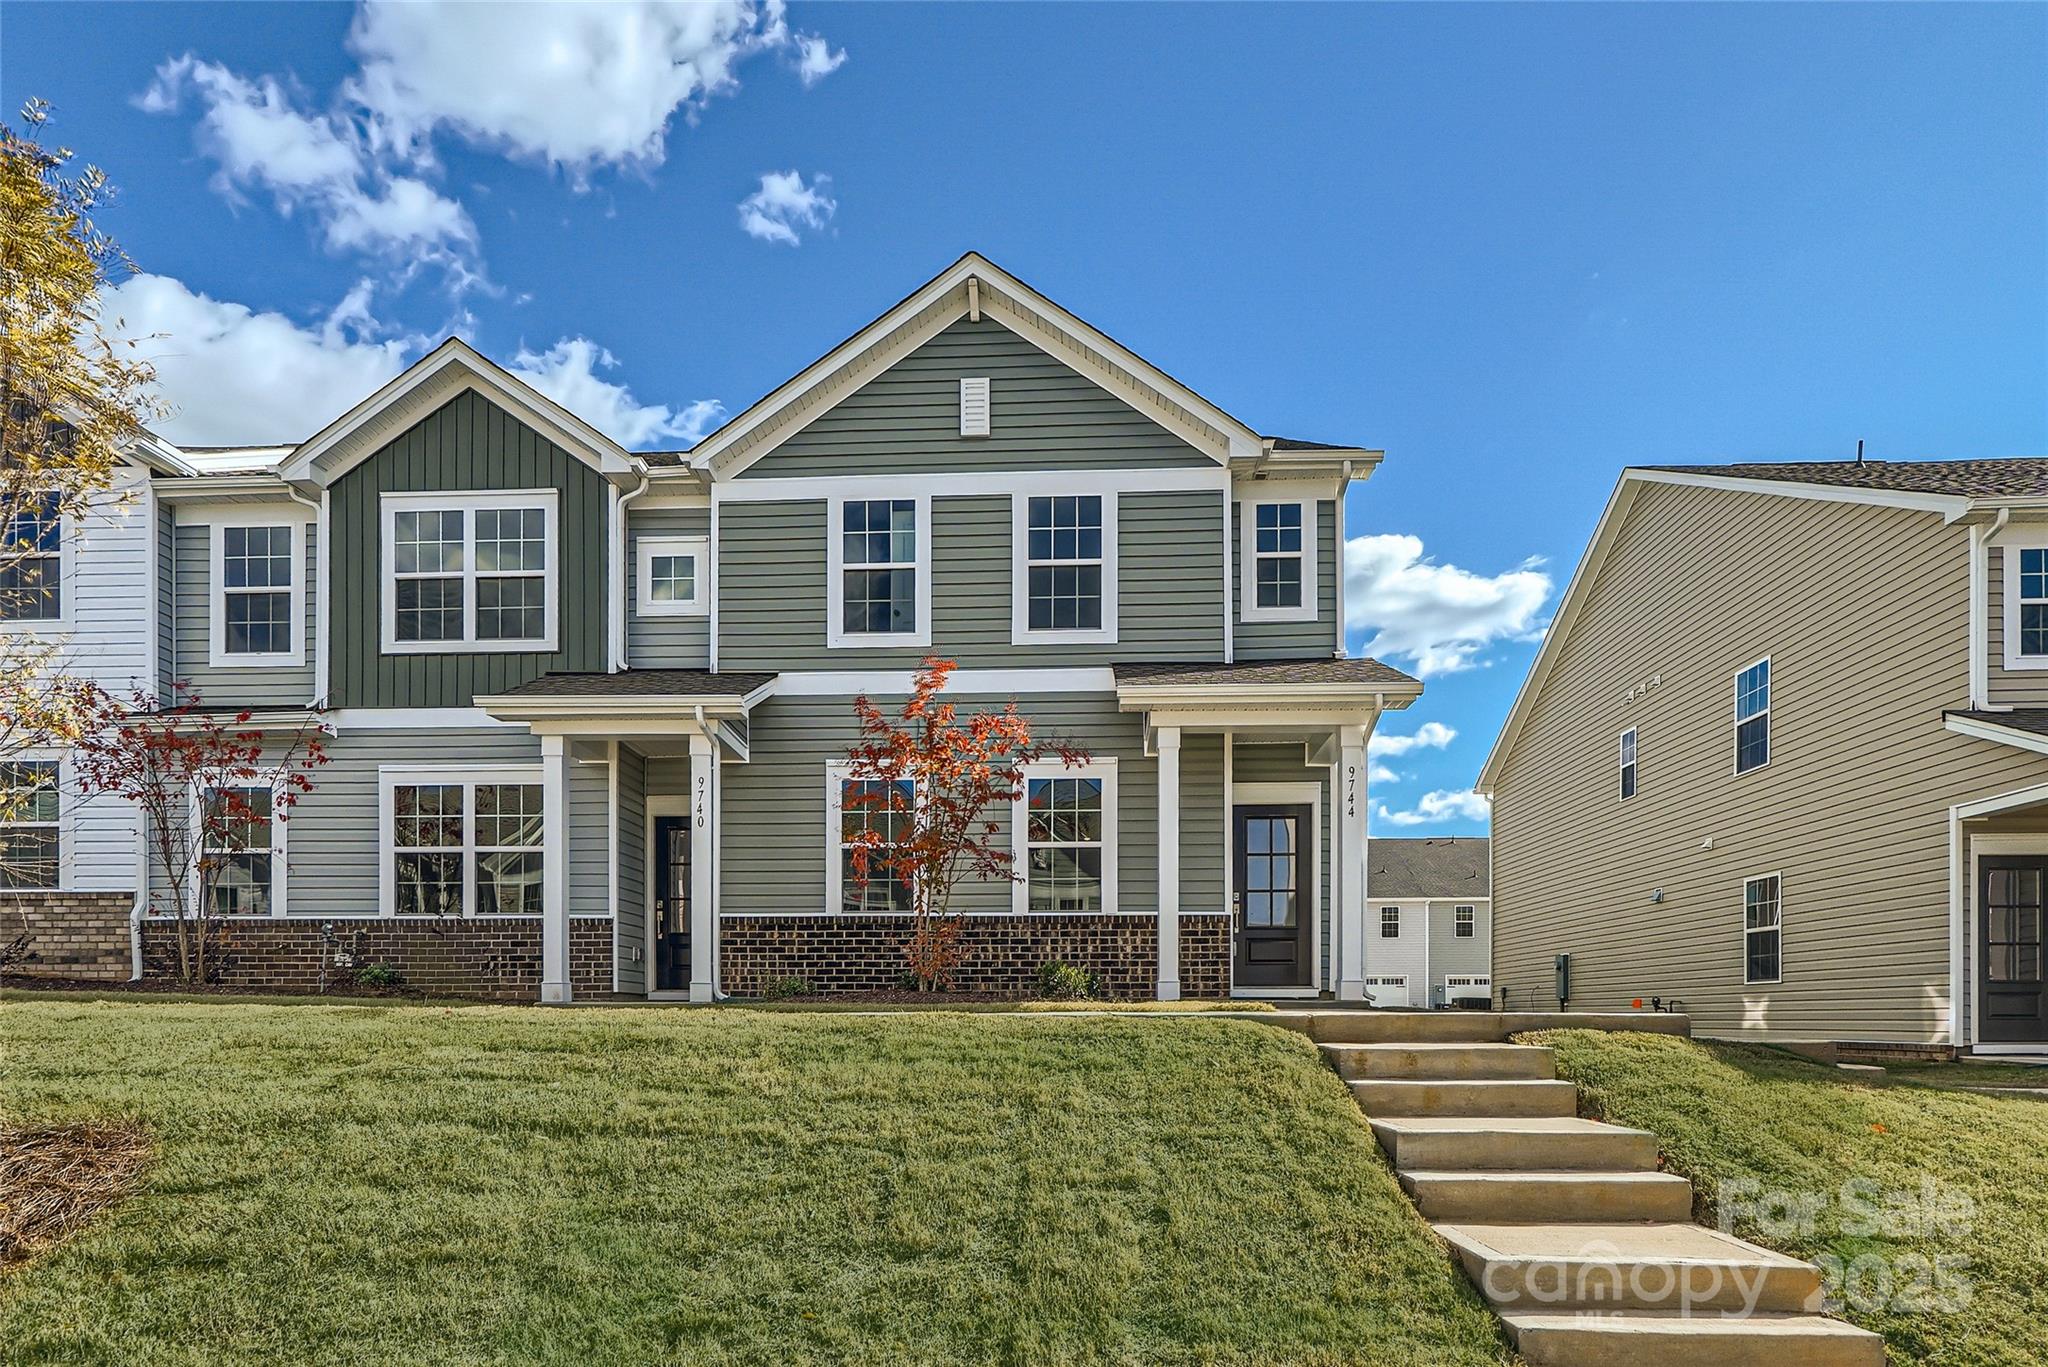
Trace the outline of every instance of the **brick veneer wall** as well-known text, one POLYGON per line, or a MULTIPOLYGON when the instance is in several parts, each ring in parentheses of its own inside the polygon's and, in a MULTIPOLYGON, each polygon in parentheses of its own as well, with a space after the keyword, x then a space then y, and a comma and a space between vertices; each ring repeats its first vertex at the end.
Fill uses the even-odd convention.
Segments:
MULTIPOLYGON (((385 964, 399 972, 406 988, 431 994, 527 1002, 538 1001, 541 972, 542 932, 539 918, 450 920, 281 918, 224 922, 216 982, 241 989, 307 994, 320 990, 323 955, 338 953, 344 958, 327 960, 327 989, 347 990, 349 965, 385 964), (335 944, 323 942, 323 925, 332 925, 335 944)), ((613 920, 605 917, 573 917, 570 922, 570 968, 572 996, 579 1001, 612 997, 613 920)), ((173 977, 176 971, 175 927, 166 921, 144 921, 143 944, 146 977, 173 977)))
MULTIPOLYGON (((955 981, 961 991, 1017 993, 1035 992, 1040 967, 1055 960, 1095 973, 1104 997, 1149 998, 1156 995, 1158 955, 1157 921, 1150 915, 999 915, 963 917, 967 957, 955 981)), ((721 924, 720 974, 722 990, 738 997, 758 996, 779 979, 802 978, 821 994, 884 990, 900 987, 910 926, 903 916, 726 917, 721 924)), ((1182 987, 1186 996, 1190 962, 1195 966, 1206 995, 1226 995, 1228 968, 1228 918, 1183 917, 1182 987), (1224 927, 1220 942, 1208 929, 1211 920, 1224 927), (1189 931, 1199 927, 1195 946, 1188 943, 1189 931)))
POLYGON ((132 974, 130 916, 135 900, 134 893, 0 892, 0 947, 24 933, 29 937, 23 960, 7 965, 5 971, 11 974, 125 982, 132 974))
POLYGON ((1232 917, 1224 913, 1193 915, 1183 913, 1180 922, 1180 977, 1182 997, 1188 999, 1223 998, 1229 996, 1233 942, 1232 917))

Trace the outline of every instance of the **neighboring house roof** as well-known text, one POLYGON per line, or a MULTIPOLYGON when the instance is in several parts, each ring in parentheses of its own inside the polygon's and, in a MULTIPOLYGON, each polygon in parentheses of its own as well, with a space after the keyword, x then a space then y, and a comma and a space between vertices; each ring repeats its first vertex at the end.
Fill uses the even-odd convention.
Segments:
POLYGON ((1847 489, 1879 490, 1972 498, 2048 497, 2048 458, 2014 457, 1964 460, 1741 463, 1715 465, 1660 465, 1640 468, 1659 472, 1821 485, 1847 489))
POLYGON ((1262 661, 1231 664, 1208 662, 1122 662, 1111 665, 1117 686, 1150 685, 1190 686, 1355 684, 1366 687, 1421 687, 1418 679, 1370 658, 1347 659, 1319 658, 1262 661))
POLYGON ((694 669, 630 669, 615 673, 563 672, 547 673, 496 696, 503 698, 559 697, 601 698, 659 698, 744 697, 773 682, 778 676, 772 672, 718 672, 694 669))
POLYGON ((1372 838, 1368 841, 1366 892, 1369 899, 1481 899, 1490 897, 1489 838, 1483 837, 1372 838))

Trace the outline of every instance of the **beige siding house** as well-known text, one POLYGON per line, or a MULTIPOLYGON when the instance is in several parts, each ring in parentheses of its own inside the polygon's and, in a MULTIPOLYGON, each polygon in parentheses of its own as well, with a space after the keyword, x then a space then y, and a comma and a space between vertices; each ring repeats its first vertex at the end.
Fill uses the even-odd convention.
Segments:
POLYGON ((1587 1010, 1677 998, 1703 1034, 1773 1041, 2038 1051, 2048 1046, 2042 939, 2048 884, 2048 460, 1649 467, 1624 472, 1480 780, 1493 799, 1494 987, 1510 1008, 1552 1006, 1559 993, 1558 955, 1569 955, 1570 1005, 1587 1010))

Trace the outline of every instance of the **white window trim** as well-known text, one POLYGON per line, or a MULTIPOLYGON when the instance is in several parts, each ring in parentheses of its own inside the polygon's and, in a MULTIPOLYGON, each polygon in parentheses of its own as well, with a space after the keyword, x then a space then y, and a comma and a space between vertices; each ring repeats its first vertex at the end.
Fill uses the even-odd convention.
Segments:
POLYGON ((1012 872, 1019 876, 1012 880, 1012 912, 1018 915, 1053 915, 1086 916, 1117 914, 1119 905, 1118 851, 1119 845, 1119 789, 1117 763, 1115 757, 1099 757, 1071 766, 1059 760, 1031 762, 1020 767, 1019 791, 1012 808, 1012 872), (1029 906, 1029 849, 1027 815, 1029 783, 1032 778, 1059 778, 1100 777, 1103 788, 1102 874, 1104 903, 1098 911, 1067 911, 1031 912, 1029 906))
POLYGON ((2048 670, 2048 654, 2026 654, 2021 649, 2021 551, 2029 549, 2048 549, 2048 533, 2007 533, 1993 543, 2000 548, 2002 563, 2002 642, 2003 668, 2010 670, 2048 670))
POLYGON ((1639 771, 1637 759, 1639 737, 1637 728, 1631 727, 1622 731, 1617 740, 1617 801, 1624 802, 1631 800, 1639 793, 1639 771), (1625 780, 1629 788, 1624 791, 1625 780))
MULTIPOLYGON (((463 847, 462 919, 512 921, 541 919, 530 913, 483 913, 475 909, 478 854, 474 792, 477 785, 512 784, 542 786, 545 811, 547 780, 544 766, 520 764, 452 764, 448 765, 379 765, 378 783, 379 918, 397 920, 396 899, 395 789, 400 786, 429 785, 462 785, 464 792, 462 825, 463 847)), ((541 849, 544 880, 547 861, 565 856, 546 844, 544 831, 541 849)), ((407 917, 409 921, 430 922, 432 917, 407 917)))
POLYGON ((0 618, 0 634, 18 633, 67 632, 74 625, 74 560, 72 549, 79 534, 79 520, 75 511, 60 498, 59 526, 57 555, 58 563, 59 615, 52 618, 0 618))
POLYGON ((552 489, 521 490, 389 492, 380 495, 381 538, 379 580, 382 652, 388 654, 553 653, 557 650, 561 591, 560 568, 559 491, 552 489), (476 512, 481 509, 523 509, 538 507, 544 511, 543 621, 545 634, 539 640, 485 641, 476 640, 476 586, 479 575, 475 562, 476 512), (464 531, 463 602, 464 636, 454 640, 400 642, 396 635, 395 517, 399 511, 461 511, 464 531))
POLYGON ((1012 645, 1114 644, 1118 639, 1118 492, 1088 490, 1069 495, 1042 493, 1012 494, 1012 645), (1102 626, 1094 629, 1029 629, 1029 507, 1032 497, 1061 497, 1100 497, 1102 510, 1102 626))
MULTIPOLYGON (((211 522, 209 532, 209 665, 213 668, 267 668, 302 667, 305 663, 305 605, 308 521, 300 511, 273 510, 220 516, 211 522), (253 653, 230 653, 226 646, 226 587, 224 567, 224 533, 228 527, 283 527, 291 532, 290 649, 283 652, 253 653)), ((273 588, 245 590, 251 592, 276 592, 273 588)))
MULTIPOLYGON (((284 795, 282 780, 271 784, 273 804, 269 853, 271 860, 271 909, 266 916, 240 915, 211 919, 260 920, 281 918, 288 914, 288 873, 287 844, 289 823, 279 817, 279 802, 284 795)), ((260 789, 266 785, 258 779, 225 777, 215 772, 196 775, 187 790, 190 855, 195 865, 204 856, 203 801, 206 793, 218 789, 260 789)), ((196 867, 188 874, 188 912, 195 917, 200 916, 200 881, 196 867)))
POLYGON ((1783 933, 1785 918, 1785 901, 1782 875, 1776 871, 1744 878, 1740 911, 1742 936, 1742 968, 1744 985, 1772 985, 1782 983, 1785 952, 1783 933), (1751 936, 1773 930, 1778 936, 1778 975, 1767 979, 1749 977, 1749 949, 1751 936), (1747 919, 1749 890, 1752 885, 1764 881, 1774 881, 1776 886, 1776 923, 1769 927, 1750 928, 1747 919))
POLYGON ((1771 657, 1766 654, 1734 671, 1731 684, 1731 738, 1732 744, 1731 771, 1737 778, 1769 768, 1776 756, 1774 728, 1772 722, 1776 692, 1775 670, 1771 666, 1771 657), (1761 716, 1765 721, 1766 755, 1764 762, 1747 769, 1741 767, 1740 729, 1744 723, 1761 716), (1741 683, 1742 676, 1759 665, 1766 666, 1766 695, 1768 700, 1764 708, 1749 717, 1740 715, 1741 683))
POLYGON ((855 767, 848 762, 834 760, 826 763, 824 914, 842 916, 911 916, 911 911, 884 910, 851 912, 843 910, 842 852, 843 784, 856 779, 855 767))
POLYGON ((707 616, 710 610, 707 588, 709 556, 709 537, 701 535, 643 535, 636 536, 636 615, 643 617, 707 616), (693 595, 688 601, 658 601, 652 598, 652 563, 656 557, 694 556, 696 564, 693 579, 693 595))
POLYGON ((1239 621, 1248 623, 1269 622, 1312 622, 1318 620, 1319 585, 1317 555, 1319 535, 1318 502, 1314 497, 1267 497, 1247 496, 1239 499, 1240 549, 1239 621), (1283 506, 1292 505, 1300 509, 1302 535, 1301 566, 1302 603, 1297 606, 1261 608, 1257 603, 1257 508, 1264 505, 1283 506))
POLYGON ((1476 904, 1453 904, 1453 938, 1477 938, 1476 904), (1469 921, 1461 913, 1470 913, 1469 921), (1470 927, 1469 934, 1464 931, 1466 926, 1470 927))
POLYGON ((1402 937, 1403 908, 1396 904, 1380 904, 1376 939, 1398 939, 1402 937), (1386 914, 1390 911, 1394 913, 1393 926, 1395 934, 1387 934, 1388 919, 1386 914))
POLYGON ((41 748, 33 748, 7 756, 6 762, 14 764, 48 764, 54 767, 54 789, 57 800, 57 817, 50 822, 9 819, 4 814, 4 790, 0 790, 0 832, 17 829, 51 829, 56 837, 57 866, 55 880, 47 885, 0 886, 0 896, 22 893, 60 892, 69 885, 70 866, 67 857, 72 845, 67 828, 67 804, 64 797, 66 773, 64 759, 58 752, 41 748))
POLYGON ((932 523, 930 494, 897 495, 868 498, 835 494, 827 499, 827 541, 826 616, 828 649, 869 649, 899 647, 929 647, 931 638, 932 568, 932 523), (915 631, 887 633, 848 633, 844 626, 844 570, 843 509, 846 502, 903 501, 913 502, 916 531, 915 586, 915 631))

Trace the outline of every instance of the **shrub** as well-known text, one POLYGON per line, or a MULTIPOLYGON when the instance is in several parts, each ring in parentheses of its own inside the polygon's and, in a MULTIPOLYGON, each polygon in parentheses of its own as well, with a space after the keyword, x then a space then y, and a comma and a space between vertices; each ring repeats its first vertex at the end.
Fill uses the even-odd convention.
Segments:
POLYGON ((1097 995, 1098 984, 1095 975, 1084 969, 1059 961, 1052 961, 1043 965, 1039 972, 1039 985, 1041 996, 1069 1000, 1092 998, 1097 995))
POLYGON ((771 980, 764 986, 762 997, 768 1000, 782 1000, 795 998, 814 996, 814 987, 807 979, 797 976, 783 976, 771 980))
POLYGON ((354 975, 359 986, 382 989, 399 987, 404 981, 402 974, 393 966, 381 963, 372 963, 357 969, 354 975))

